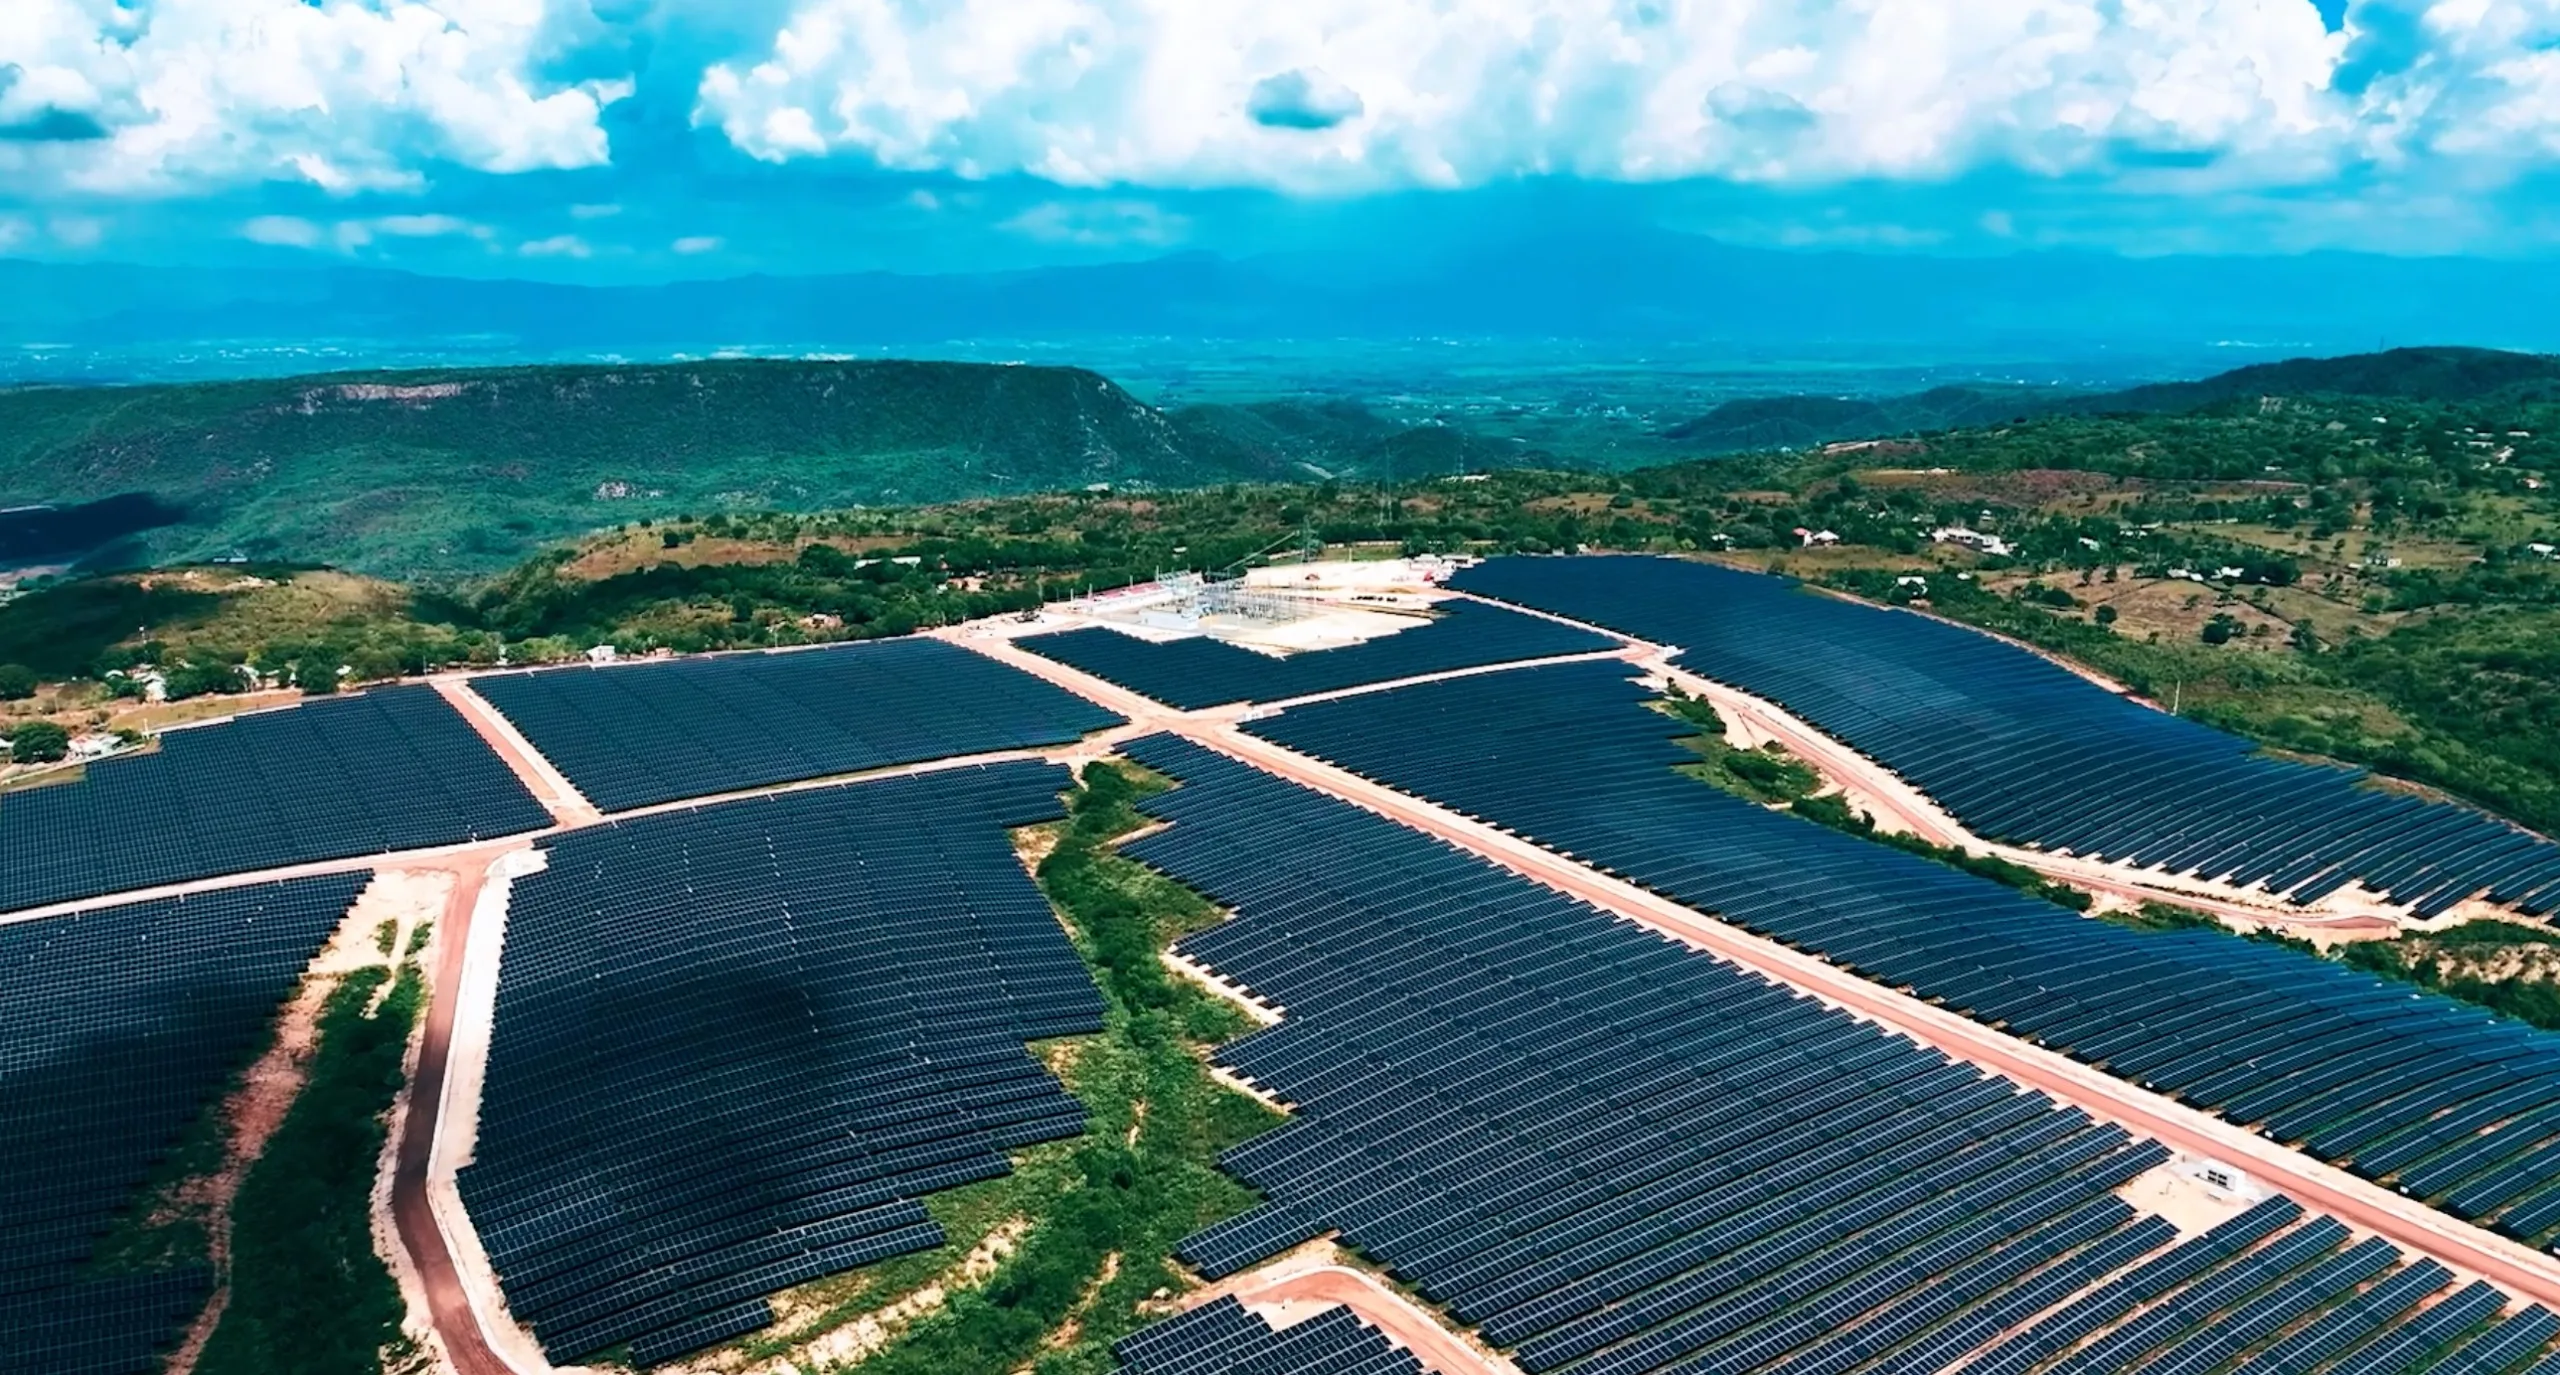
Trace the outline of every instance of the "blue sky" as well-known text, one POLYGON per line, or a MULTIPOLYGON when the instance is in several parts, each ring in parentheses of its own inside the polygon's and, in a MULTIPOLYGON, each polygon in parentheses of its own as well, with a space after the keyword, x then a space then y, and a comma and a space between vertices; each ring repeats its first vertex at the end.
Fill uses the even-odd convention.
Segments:
POLYGON ((1969 253, 2074 245, 2141 253, 2311 250, 2544 257, 2560 235, 2560 0, 200 0, 197 0, 8 0, 0 6, 0 254, 222 265, 347 263, 597 281, 879 269, 946 272, 1200 251, 1390 259, 1508 233, 1665 228, 1747 243, 1969 253))

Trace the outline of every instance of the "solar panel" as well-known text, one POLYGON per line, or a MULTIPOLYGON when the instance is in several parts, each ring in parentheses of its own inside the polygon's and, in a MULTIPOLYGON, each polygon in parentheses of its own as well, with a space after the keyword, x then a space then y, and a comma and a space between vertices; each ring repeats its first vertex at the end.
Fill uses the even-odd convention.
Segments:
POLYGON ((1617 641, 1549 619, 1478 603, 1454 601, 1438 604, 1419 625, 1357 644, 1274 655, 1199 635, 1171 640, 1144 639, 1109 628, 1094 627, 1023 637, 1019 646, 1181 709, 1192 710, 1237 701, 1271 702, 1470 667, 1612 650, 1617 641))
POLYGON ((1347 1308, 1334 1307, 1281 1327, 1229 1297, 1222 1297, 1127 1336, 1113 1347, 1122 1370, 1134 1375, 1422 1375, 1422 1365, 1347 1308))
POLYGON ((185 1330, 213 1291, 213 1274, 202 1264, 123 1274, 91 1268, 95 1244, 171 1150, 267 1041, 271 1019, 353 901, 366 876, 346 875, 251 886, 0 925, 0 1370, 58 1375, 139 1375, 161 1369, 163 1351, 185 1330))
POLYGON ((1141 807, 1169 824, 1124 848, 1236 914, 1178 943, 1182 956, 1286 1010, 1281 1022, 1217 1049, 1216 1062, 1295 1107, 1289 1125, 1230 1149, 1220 1163, 1267 1202, 1182 1244, 1176 1254, 1209 1277, 1223 1276, 1326 1230, 1501 1347, 1524 1369, 1592 1375, 1660 1370, 1842 1375, 1871 1363, 1906 1372, 1941 1369, 2089 1285, 2117 1287, 2024 1361, 1984 1368, 2023 1371, 2093 1336, 2130 1359, 2164 1346, 2271 1285, 2341 1283, 2328 1263, 2346 1229, 2274 1199, 2193 1243, 2162 1253, 2175 1232, 2130 1210, 2111 1191, 2167 1158, 2161 1149, 1376 816, 1171 737, 1128 744, 1127 755, 1179 782, 1141 807))
POLYGON ((1007 829, 1061 817, 1065 769, 1024 761, 774 795, 616 822, 546 841, 547 869, 515 881, 509 896, 494 1027, 473 1163, 460 1172, 461 1193, 511 1304, 555 1358, 569 1361, 627 1341, 643 1361, 674 1356, 769 1323, 766 1294, 943 1240, 916 1197, 1008 1171, 1006 1148, 1079 1133, 1083 1110, 1024 1048, 1025 1041, 1100 1029, 1102 1003, 1060 926, 1014 852, 1007 829))
POLYGON ((2560 1225, 2560 1119, 2534 1116, 2560 1099, 2560 1036, 2317 958, 2211 931, 2143 932, 2083 916, 1957 869, 1742 800, 1676 772, 1696 756, 1677 739, 1690 728, 1657 710, 1623 664, 1590 662, 1463 677, 1288 708, 1244 730, 1488 822, 1698 909, 2251 1126, 2529 1240, 2560 1225))
POLYGON ((2269 888, 2307 903, 2354 881, 2434 917, 2475 894, 2542 913, 2560 902, 2560 846, 2472 808, 2363 788, 2360 772, 2267 757, 2251 742, 2133 702, 2018 646, 1936 619, 1804 591, 1790 580, 1676 559, 1609 558, 1497 558, 1459 574, 1455 586, 1680 647, 1683 667, 1778 703, 1917 785, 1984 838, 2269 888))
POLYGON ((0 910, 14 910, 215 876, 463 842, 539 829, 551 818, 461 716, 432 688, 409 684, 164 733, 153 753, 91 763, 75 781, 0 794, 0 910))
POLYGON ((612 666, 584 666, 475 677, 471 688, 495 706, 598 808, 614 812, 688 798, 956 756, 1068 744, 1093 731, 1121 723, 1119 717, 1011 667, 936 639, 907 637, 788 652, 727 655, 612 666))

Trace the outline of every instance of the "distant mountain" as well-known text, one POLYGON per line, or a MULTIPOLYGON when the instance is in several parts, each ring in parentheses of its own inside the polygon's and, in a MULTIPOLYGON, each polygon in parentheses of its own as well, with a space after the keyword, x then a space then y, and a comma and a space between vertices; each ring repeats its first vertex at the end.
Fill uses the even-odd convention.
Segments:
POLYGON ((2060 401, 2049 392, 1944 386, 1914 395, 1876 399, 1806 396, 1752 398, 1723 403, 1701 417, 1665 429, 1666 437, 1711 452, 1734 452, 1778 448, 1800 448, 1841 439, 1858 439, 1951 428, 2043 413, 2060 401))
POLYGON ((1898 436, 2055 415, 2127 413, 2178 414, 2264 397, 2361 397, 2455 403, 2560 399, 2560 357, 2464 347, 2421 347, 2328 358, 2303 358, 2239 368, 2197 381, 2154 384, 2111 392, 2071 395, 2041 391, 1948 386, 1913 395, 1880 399, 1807 395, 1739 399, 1666 429, 1664 435, 1704 453, 1726 453, 1898 436))
POLYGON ((1213 425, 1179 426, 1101 376, 1079 369, 935 363, 710 362, 689 364, 431 371, 123 388, 0 389, 0 507, 140 494, 187 511, 185 522, 138 534, 134 554, 159 559, 237 556, 321 561, 404 577, 466 574, 503 567, 536 543, 636 518, 735 508, 819 508, 1111 485, 1166 486, 1305 476, 1287 457, 1226 439, 1213 425))
POLYGON ((1362 476, 1403 480, 1508 467, 1575 467, 1579 460, 1443 423, 1407 424, 1379 415, 1361 403, 1339 399, 1309 400, 1286 399, 1248 404, 1192 406, 1172 412, 1172 420, 1186 431, 1213 435, 1222 442, 1240 446, 1267 466, 1291 465, 1317 477, 1362 476))
POLYGON ((2244 367, 2198 381, 2147 385, 2071 403, 2074 409, 2180 412, 2220 403, 2269 396, 2352 396, 2442 402, 2473 402, 2494 398, 2546 399, 2560 392, 2560 357, 2467 347, 2425 347, 2325 358, 2302 358, 2244 367))
POLYGON ((335 346, 351 353, 465 343, 527 359, 571 352, 652 355, 735 347, 764 352, 902 348, 959 340, 1433 338, 1705 340, 1755 347, 1868 344, 2092 352, 2247 340, 2321 353, 2453 331, 2488 345, 2560 348, 2560 264, 2327 253, 2284 257, 2124 257, 2078 251, 1966 257, 1741 248, 1690 234, 1620 230, 1519 232, 1464 246, 1418 245, 1362 260, 1303 255, 1233 260, 1195 253, 1136 262, 981 274, 854 274, 606 286, 437 278, 351 267, 200 270, 0 261, 0 345, 54 347, 40 355, 68 370, 100 351, 217 351, 226 346, 335 346))

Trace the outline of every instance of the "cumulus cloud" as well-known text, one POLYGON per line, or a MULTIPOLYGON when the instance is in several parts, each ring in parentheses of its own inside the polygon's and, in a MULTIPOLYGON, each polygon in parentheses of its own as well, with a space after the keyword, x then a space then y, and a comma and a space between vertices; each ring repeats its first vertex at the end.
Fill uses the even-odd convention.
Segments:
POLYGON ((1807 183, 1869 178, 1934 179, 1994 164, 2049 175, 2170 167, 2213 170, 2221 184, 2291 184, 2453 151, 2504 163, 2560 155, 2560 0, 1608 0, 837 0, 794 0, 772 41, 705 71, 694 117, 758 159, 856 156, 890 168, 984 178, 1024 174, 1071 186, 1266 186, 1315 193, 1479 184, 1525 175, 1807 183))
POLYGON ((1328 129, 1359 116, 1365 107, 1358 94, 1320 69, 1294 69, 1264 78, 1253 85, 1246 108, 1254 122, 1269 128, 1308 130, 1328 129))
POLYGON ((591 166, 609 157, 600 112, 632 89, 627 81, 556 82, 544 75, 547 64, 594 27, 583 0, 383 0, 370 4, 266 0, 191 0, 131 5, 119 0, 10 0, 0 7, 0 176, 22 185, 109 194, 167 192, 273 179, 304 180, 335 192, 415 186, 418 161, 440 160, 491 173, 591 166))
POLYGON ((680 255, 693 256, 715 252, 724 246, 724 240, 715 236, 688 236, 675 239, 671 245, 672 251, 680 255))
POLYGON ((2207 148, 2228 156, 2326 160, 2358 127, 2359 107, 2328 84, 2354 30, 2332 34, 2309 0, 1895 0, 1293 0, 800 0, 768 49, 709 68, 698 91, 697 119, 760 159, 856 154, 890 167, 985 177, 1023 173, 1070 185, 1264 185, 1324 191, 1481 183, 1526 173, 1652 180, 1696 176, 1781 180, 1938 176, 1993 160, 2047 172, 2102 165, 2117 147, 2207 148))
POLYGON ((563 234, 525 242, 517 249, 521 255, 531 257, 560 257, 583 259, 592 256, 593 249, 585 240, 576 235, 563 234))

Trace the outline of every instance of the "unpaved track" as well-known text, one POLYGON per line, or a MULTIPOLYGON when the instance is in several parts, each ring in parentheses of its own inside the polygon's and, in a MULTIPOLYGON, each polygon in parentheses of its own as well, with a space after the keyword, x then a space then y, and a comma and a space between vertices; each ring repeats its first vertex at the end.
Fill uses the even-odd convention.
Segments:
POLYGON ((1912 1038, 2177 1149, 2244 1166, 2256 1177, 2304 1204, 2545 1305, 2560 1305, 2560 1262, 2220 1120, 2008 1035, 1589 869, 1530 843, 1262 740, 1221 727, 1183 729, 1187 738, 1250 764, 1411 826, 1561 891, 1797 988, 1912 1038))
POLYGON ((1385 1334, 1438 1375, 1518 1375, 1516 1366, 1475 1350, 1418 1307, 1370 1274, 1337 1265, 1326 1265, 1308 1269, 1250 1277, 1223 1290, 1245 1304, 1303 1303, 1341 1305, 1385 1334))
MULTIPOLYGON (((1749 730, 1775 740, 1830 782, 1847 790, 1882 824, 1938 845, 1955 846, 2007 860, 2059 881, 2134 905, 2153 902, 2184 906, 2248 927, 2273 927, 2319 936, 2387 937, 2401 929, 2387 904, 2369 903, 2361 910, 2335 910, 2353 899, 2333 894, 2325 911, 2297 907, 2271 892, 2246 892, 2204 879, 2146 872, 2119 865, 2000 844, 1974 835, 1936 801, 1891 770, 1773 702, 1673 664, 1676 649, 1647 642, 1593 624, 1499 600, 1460 593, 1475 600, 1620 639, 1630 647, 1629 658, 1743 721, 1749 730)), ((2097 685, 2121 693, 2122 689, 2084 672, 2097 685)))
POLYGON ((432 1210, 427 1191, 428 1164, 438 1128, 454 1028, 455 1012, 473 912, 490 865, 513 846, 498 844, 452 862, 457 881, 438 925, 426 1020, 398 1148, 391 1203, 401 1241, 420 1280, 449 1367, 460 1375, 518 1375, 487 1343, 432 1210))

